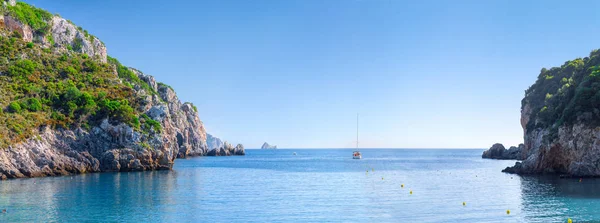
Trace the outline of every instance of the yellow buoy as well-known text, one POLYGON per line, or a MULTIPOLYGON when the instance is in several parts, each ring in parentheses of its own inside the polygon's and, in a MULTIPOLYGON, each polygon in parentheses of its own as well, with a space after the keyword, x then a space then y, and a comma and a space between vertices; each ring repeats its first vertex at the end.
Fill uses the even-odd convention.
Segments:
POLYGON ((383 180, 384 180, 383 176, 382 179, 383 180))
POLYGON ((465 206, 466 206, 466 202, 463 202, 462 205, 465 206))
POLYGON ((413 194, 412 190, 410 190, 410 194, 413 194))
POLYGON ((509 214, 510 214, 510 210, 507 210, 506 213, 509 214))
POLYGON ((402 189, 404 186, 404 184, 401 184, 402 189))
POLYGON ((374 168, 372 168, 372 172, 374 172, 374 168))
POLYGON ((572 223, 572 219, 568 218, 568 223, 572 223))

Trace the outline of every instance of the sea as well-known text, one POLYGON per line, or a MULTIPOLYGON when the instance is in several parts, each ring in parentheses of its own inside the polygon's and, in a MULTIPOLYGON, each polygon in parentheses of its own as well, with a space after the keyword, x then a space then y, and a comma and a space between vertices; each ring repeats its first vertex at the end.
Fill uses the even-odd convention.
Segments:
POLYGON ((6 213, 0 213, 0 222, 379 222, 567 222, 570 217, 573 222, 600 222, 600 179, 565 179, 554 176, 520 176, 500 172, 503 168, 513 165, 515 161, 481 159, 482 149, 361 149, 363 159, 352 160, 352 149, 296 149, 254 150, 248 149, 246 156, 218 157, 200 157, 177 160, 172 171, 97 173, 68 176, 8 180, 0 181, 0 209, 5 209, 6 213))

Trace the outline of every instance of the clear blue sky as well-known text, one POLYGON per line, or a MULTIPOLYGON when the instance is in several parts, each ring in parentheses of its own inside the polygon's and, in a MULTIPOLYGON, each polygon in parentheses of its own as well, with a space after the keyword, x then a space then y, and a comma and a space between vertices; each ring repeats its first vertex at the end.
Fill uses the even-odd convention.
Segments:
POLYGON ((126 65, 137 68, 174 87, 182 101, 190 101, 198 106, 200 116, 210 133, 234 143, 244 143, 247 148, 258 148, 264 141, 286 148, 330 148, 353 147, 355 139, 355 115, 360 112, 361 147, 393 148, 485 148, 496 142, 513 145, 523 141, 520 123, 520 102, 526 88, 534 82, 542 67, 560 66, 564 61, 585 56, 593 49, 600 48, 600 1, 480 1, 320 0, 257 0, 167 1, 131 0, 125 1, 31 0, 25 1, 69 19, 100 38, 108 46, 108 53, 126 65))

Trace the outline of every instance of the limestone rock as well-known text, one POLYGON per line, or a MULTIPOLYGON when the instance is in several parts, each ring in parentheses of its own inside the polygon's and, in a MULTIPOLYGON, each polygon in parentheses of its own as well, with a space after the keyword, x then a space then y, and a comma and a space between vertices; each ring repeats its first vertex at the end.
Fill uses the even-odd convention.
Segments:
POLYGON ((514 159, 521 160, 523 159, 521 154, 523 150, 525 144, 521 144, 517 147, 513 146, 511 147, 507 150, 502 144, 498 143, 496 143, 489 149, 483 152, 482 157, 482 158, 495 159, 501 159, 505 160, 514 159))
POLYGON ((243 146, 244 145, 239 144, 235 147, 231 146, 233 145, 227 142, 224 142, 224 144, 222 147, 213 149, 209 151, 206 155, 209 156, 224 156, 241 155, 245 155, 245 150, 243 146))
POLYGON ((220 148, 224 146, 223 141, 219 138, 207 133, 207 141, 206 139, 208 149, 213 149, 220 148))
POLYGON ((527 132, 525 136, 526 159, 520 164, 510 168, 505 169, 505 172, 523 174, 532 174, 551 173, 577 177, 593 177, 600 176, 600 167, 595 164, 600 163, 600 129, 596 128, 590 128, 582 124, 577 124, 570 126, 563 126, 559 128, 555 140, 551 142, 543 140, 551 135, 547 129, 538 129, 527 132))
POLYGON ((34 34, 30 27, 13 17, 4 15, 0 17, 0 27, 3 27, 8 30, 12 32, 17 32, 21 36, 22 36, 23 40, 27 42, 32 42, 34 38, 34 34))
MULTIPOLYGON (((55 44, 54 46, 66 50, 70 47, 75 52, 87 54, 91 57, 96 58, 103 62, 107 62, 107 50, 104 44, 99 39, 84 32, 76 26, 67 20, 58 16, 54 16, 51 21, 51 34, 55 44)), ((40 39, 45 39, 45 36, 40 39)))
POLYGON ((261 149, 277 149, 277 146, 275 145, 271 145, 266 142, 264 142, 264 143, 261 147, 261 149))

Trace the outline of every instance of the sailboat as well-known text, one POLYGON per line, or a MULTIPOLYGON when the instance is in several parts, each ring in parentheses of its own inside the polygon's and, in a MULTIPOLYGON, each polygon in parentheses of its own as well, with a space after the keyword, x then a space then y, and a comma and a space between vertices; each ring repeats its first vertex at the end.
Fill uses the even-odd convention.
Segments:
POLYGON ((362 159, 362 156, 358 148, 358 113, 357 115, 357 126, 356 143, 356 149, 353 153, 353 159, 362 159))

